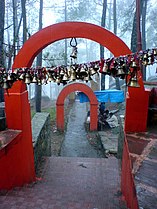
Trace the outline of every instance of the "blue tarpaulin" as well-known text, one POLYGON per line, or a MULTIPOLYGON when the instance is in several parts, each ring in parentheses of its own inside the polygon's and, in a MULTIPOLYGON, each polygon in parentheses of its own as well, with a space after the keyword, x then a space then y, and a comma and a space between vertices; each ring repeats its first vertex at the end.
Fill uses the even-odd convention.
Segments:
MULTIPOLYGON (((112 103, 124 102, 124 91, 120 90, 104 90, 100 91, 94 91, 95 96, 96 95, 98 102, 114 102, 112 103)), ((78 96, 79 94, 79 97, 80 103, 89 102, 89 100, 87 96, 82 92, 79 92, 78 96)))

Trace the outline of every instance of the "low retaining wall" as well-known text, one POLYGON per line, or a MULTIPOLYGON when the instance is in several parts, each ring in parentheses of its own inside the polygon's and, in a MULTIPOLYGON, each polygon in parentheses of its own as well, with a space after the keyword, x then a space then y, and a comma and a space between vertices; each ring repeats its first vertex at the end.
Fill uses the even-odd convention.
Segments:
POLYGON ((37 169, 38 165, 41 160, 42 157, 45 156, 50 156, 51 154, 51 134, 50 117, 49 113, 36 113, 33 118, 32 121, 32 136, 34 151, 35 169, 37 169))

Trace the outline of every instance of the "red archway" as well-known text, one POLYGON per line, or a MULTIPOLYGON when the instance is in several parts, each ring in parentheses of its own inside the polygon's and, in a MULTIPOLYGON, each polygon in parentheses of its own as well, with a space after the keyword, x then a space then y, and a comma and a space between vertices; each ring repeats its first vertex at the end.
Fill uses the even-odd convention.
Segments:
POLYGON ((64 101, 67 96, 71 93, 75 91, 80 91, 87 95, 89 99, 90 103, 90 130, 92 131, 97 130, 97 119, 98 121, 97 114, 98 102, 96 97, 94 93, 91 88, 86 85, 82 83, 72 83, 74 84, 70 84, 64 87, 62 91, 60 93, 57 99, 56 105, 57 105, 57 125, 58 129, 63 130, 64 130, 64 101))
POLYGON ((24 67, 29 67, 31 66, 34 59, 42 50, 43 49, 52 43, 63 39, 75 37, 78 38, 84 38, 92 40, 100 44, 108 49, 112 52, 114 56, 126 55, 131 53, 131 51, 125 43, 119 38, 114 34, 104 28, 90 23, 80 22, 61 22, 63 23, 58 23, 47 27, 39 31, 30 37, 25 43, 22 48, 19 52, 14 61, 13 68, 24 67))
MULTIPOLYGON (((22 131, 20 142, 16 147, 12 148, 12 155, 7 155, 8 163, 15 165, 7 168, 5 163, 0 161, 1 169, 11 174, 9 181, 5 174, 0 173, 0 177, 5 188, 19 186, 32 181, 35 180, 33 150, 32 143, 31 122, 29 101, 25 83, 17 81, 5 96, 6 118, 8 128, 20 130, 22 131), (20 160, 15 162, 15 157, 20 160), (23 171, 21 173, 21 166, 23 171)), ((84 38, 92 40, 109 49, 113 54, 115 56, 130 54, 131 52, 124 42, 112 33, 105 29, 99 26, 88 23, 78 22, 65 22, 61 23, 55 24, 41 30, 32 36, 25 43, 14 60, 13 68, 26 67, 31 67, 33 60, 45 47, 54 42, 62 39, 75 37, 78 38, 84 38)), ((146 125, 148 105, 148 94, 144 90, 142 78, 140 78, 140 82, 141 86, 138 90, 129 88, 129 92, 126 105, 125 131, 146 131, 146 125)), ((63 104, 63 100, 66 95, 61 94, 59 97, 57 102, 58 108, 57 112, 59 112, 59 106, 63 104)), ((91 102, 93 112, 97 115, 96 111, 97 104, 93 96, 90 102, 91 102)), ((65 91, 67 93, 71 91, 75 91, 75 84, 73 84, 68 91, 68 85, 65 91)), ((77 90, 87 91, 78 86, 77 90)), ((91 128, 95 129, 95 123, 92 123, 91 128)), ((87 93, 88 97, 91 97, 88 88, 87 93)), ((62 110, 59 114, 63 114, 62 110)))
MULTIPOLYGON (((131 51, 123 41, 114 34, 107 30, 99 26, 90 23, 78 22, 61 22, 63 23, 58 23, 47 27, 39 31, 29 38, 25 43, 22 48, 19 52, 14 61, 13 68, 24 67, 30 67, 34 59, 43 48, 54 42, 62 39, 75 37, 78 38, 86 38, 94 41, 109 49, 113 54, 115 56, 125 55, 131 53, 131 51)), ((132 131, 146 131, 147 114, 148 104, 148 92, 145 91, 144 88, 142 77, 139 77, 140 88, 128 88, 127 102, 126 109, 125 130, 129 132, 132 131)), ((14 88, 12 88, 9 93, 14 92, 14 88)), ((15 84, 14 86, 19 85, 15 84)))

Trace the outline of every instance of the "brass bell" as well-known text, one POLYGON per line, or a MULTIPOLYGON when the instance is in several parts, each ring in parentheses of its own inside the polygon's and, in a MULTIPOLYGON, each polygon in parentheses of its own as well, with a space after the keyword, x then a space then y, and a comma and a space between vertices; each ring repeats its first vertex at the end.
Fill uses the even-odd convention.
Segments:
POLYGON ((104 74, 108 74, 108 66, 105 62, 102 70, 103 75, 104 74))
POLYGON ((69 80, 68 77, 67 73, 65 73, 62 79, 64 81, 68 81, 69 80))
POLYGON ((10 73, 9 75, 8 73, 7 79, 8 81, 12 81, 13 80, 10 73))
POLYGON ((88 81, 92 80, 90 76, 89 75, 85 77, 84 76, 84 80, 87 84, 88 81))
POLYGON ((153 49, 153 55, 156 56, 157 56, 157 49, 153 49))
POLYGON ((46 78, 45 78, 43 79, 42 80, 42 84, 45 84, 46 86, 47 82, 46 78))
POLYGON ((118 67, 117 76, 125 75, 125 73, 122 66, 120 66, 118 67))
POLYGON ((37 75, 34 75, 33 78, 32 83, 37 83, 38 82, 37 79, 37 75))
POLYGON ((140 88, 139 87, 141 86, 139 84, 136 76, 135 76, 131 78, 130 79, 127 86, 130 87, 140 88))
POLYGON ((85 66, 82 66, 79 72, 79 76, 81 77, 85 77, 88 76, 85 66))
POLYGON ((3 81, 2 88, 7 89, 11 87, 7 81, 6 78, 3 78, 3 81))
POLYGON ((42 80, 38 78, 37 81, 37 85, 40 85, 38 86, 42 85, 42 80))
POLYGON ((72 70, 70 78, 70 80, 75 81, 76 79, 76 74, 74 70, 72 70))
POLYGON ((25 74, 23 72, 19 77, 20 80, 24 80, 25 74))
POLYGON ((148 65, 149 59, 148 60, 148 55, 146 54, 144 54, 143 59, 143 63, 142 61, 143 65, 148 65))
POLYGON ((57 77, 55 82, 59 85, 60 85, 61 79, 58 77, 57 77))
POLYGON ((99 63, 96 63, 94 66, 94 70, 97 71, 99 70, 99 63))
POLYGON ((31 82, 31 79, 30 74, 26 73, 25 79, 25 83, 28 84, 32 83, 31 82))
POLYGON ((48 73, 48 80, 49 82, 54 81, 54 79, 52 75, 53 74, 48 73))
POLYGON ((90 75, 92 75, 92 76, 96 74, 97 72, 97 70, 93 68, 90 68, 90 75))
POLYGON ((20 69, 21 68, 17 68, 13 70, 14 75, 15 74, 19 74, 18 73, 20 69))
POLYGON ((75 46, 73 46, 71 55, 70 56, 71 58, 76 59, 77 59, 77 47, 75 46))
POLYGON ((132 68, 136 68, 137 66, 135 61, 133 61, 131 66, 132 68))
POLYGON ((64 75, 65 74, 64 69, 61 69, 59 74, 62 75, 64 75))

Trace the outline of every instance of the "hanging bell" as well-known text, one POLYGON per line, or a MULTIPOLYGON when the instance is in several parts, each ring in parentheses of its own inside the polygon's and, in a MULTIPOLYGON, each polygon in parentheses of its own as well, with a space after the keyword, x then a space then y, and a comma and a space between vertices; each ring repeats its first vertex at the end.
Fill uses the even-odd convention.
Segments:
POLYGON ((99 69, 99 63, 96 63, 94 66, 94 70, 97 72, 99 69))
POLYGON ((37 77, 37 75, 34 75, 33 78, 32 83, 37 83, 38 82, 37 77))
POLYGON ((10 73, 9 73, 7 77, 7 81, 12 81, 13 80, 10 73))
POLYGON ((87 82, 92 80, 92 79, 89 75, 85 77, 84 76, 84 80, 87 84, 87 82))
POLYGON ((59 85, 60 85, 61 81, 62 80, 58 77, 57 77, 55 82, 59 85))
POLYGON ((74 68, 70 65, 71 66, 67 67, 67 73, 68 77, 70 77, 73 69, 74 68))
POLYGON ((42 84, 45 84, 46 86, 47 82, 46 78, 45 78, 43 79, 42 80, 42 84))
POLYGON ((137 66, 136 62, 134 61, 133 61, 131 66, 132 68, 136 68, 137 66))
POLYGON ((70 56, 71 58, 76 59, 77 59, 77 47, 75 46, 73 46, 71 55, 70 56))
POLYGON ((31 82, 31 78, 29 73, 26 73, 25 79, 25 83, 28 84, 32 83, 31 82))
POLYGON ((148 58, 148 54, 145 53, 143 57, 143 63, 142 61, 143 65, 148 65, 149 59, 148 58))
POLYGON ((65 73, 62 79, 62 81, 68 81, 69 80, 68 77, 67 73, 65 73))
POLYGON ((48 80, 49 82, 54 81, 54 79, 51 73, 48 73, 48 80))
POLYGON ((79 74, 80 78, 88 76, 88 74, 86 70, 85 66, 82 66, 79 72, 79 74))
POLYGON ((5 78, 3 78, 2 88, 7 89, 9 89, 11 87, 7 81, 7 79, 5 78))
POLYGON ((21 75, 19 77, 20 80, 24 80, 25 76, 24 72, 23 74, 22 72, 21 75))
POLYGON ((76 79, 76 74, 74 70, 72 70, 70 78, 70 80, 75 81, 76 79))
POLYGON ((119 66, 117 72, 117 76, 121 76, 126 74, 125 73, 122 66, 119 66))
POLYGON ((17 68, 13 70, 14 75, 15 74, 19 74, 18 73, 20 69, 21 68, 17 68))
POLYGON ((42 85, 42 80, 38 78, 37 81, 37 85, 40 85, 38 86, 42 85))
POLYGON ((59 73, 60 75, 64 75, 65 74, 64 69, 61 68, 60 72, 59 73))
POLYGON ((153 54, 156 58, 157 54, 157 49, 153 49, 153 54))
POLYGON ((92 76, 96 74, 97 72, 98 71, 94 68, 90 68, 90 75, 92 76))
POLYGON ((130 79, 127 86, 130 87, 132 87, 139 88, 140 86, 137 79, 137 76, 135 76, 131 78, 130 79))
POLYGON ((149 49, 148 56, 148 65, 152 65, 154 62, 154 56, 153 51, 150 51, 149 49))
POLYGON ((104 74, 108 74, 108 66, 105 62, 102 70, 103 75, 104 74))

